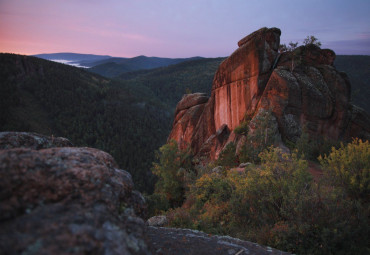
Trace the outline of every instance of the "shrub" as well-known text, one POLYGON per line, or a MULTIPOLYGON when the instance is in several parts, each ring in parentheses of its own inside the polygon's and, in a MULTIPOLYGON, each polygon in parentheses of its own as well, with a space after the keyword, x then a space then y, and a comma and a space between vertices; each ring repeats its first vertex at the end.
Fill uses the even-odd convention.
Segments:
POLYGON ((182 202, 184 201, 186 188, 187 178, 191 174, 193 170, 191 164, 192 156, 189 151, 182 151, 178 148, 178 144, 175 140, 171 140, 170 142, 162 146, 159 150, 156 155, 158 162, 153 163, 152 173, 158 177, 158 180, 155 187, 155 194, 161 194, 162 197, 166 197, 171 208, 181 206, 182 202))
POLYGON ((297 149, 298 156, 300 157, 304 157, 306 160, 317 161, 319 156, 321 155, 328 154, 334 146, 334 148, 340 147, 339 146, 339 142, 328 139, 321 136, 317 137, 318 136, 310 137, 310 136, 306 128, 307 127, 303 127, 301 134, 301 135, 297 140, 294 147, 293 145, 291 149, 297 149))
POLYGON ((240 123, 241 124, 234 129, 234 133, 240 135, 247 135, 249 130, 249 125, 251 118, 246 116, 244 121, 240 123))
POLYGON ((218 158, 216 162, 217 165, 227 167, 225 168, 229 168, 237 166, 239 162, 236 153, 236 147, 234 143, 230 141, 220 153, 218 158))
POLYGON ((194 228, 194 223, 193 225, 192 217, 189 212, 189 211, 183 208, 179 207, 180 208, 171 209, 168 211, 167 216, 168 219, 170 224, 172 227, 185 228, 194 228))
POLYGON ((369 202, 370 190, 370 146, 369 141, 364 141, 356 138, 346 146, 342 144, 340 148, 338 149, 333 148, 329 155, 323 157, 319 156, 319 160, 325 169, 325 173, 330 180, 332 184, 339 186, 345 189, 352 198, 366 200, 365 202, 369 202))
POLYGON ((162 214, 170 208, 170 205, 168 200, 164 193, 155 193, 151 195, 145 197, 148 205, 148 213, 149 217, 162 214))
POLYGON ((260 110, 252 120, 251 119, 250 125, 252 129, 248 134, 245 144, 243 144, 241 149, 239 153, 239 159, 243 162, 248 162, 250 161, 256 163, 260 163, 259 153, 275 143, 280 138, 277 124, 276 119, 273 114, 271 110, 260 109, 260 110))
POLYGON ((314 45, 318 47, 321 47, 321 43, 315 36, 311 35, 312 36, 308 36, 304 39, 303 44, 303 45, 307 46, 312 45, 314 45))
POLYGON ((195 181, 188 194, 189 203, 185 207, 171 211, 173 226, 194 228, 215 234, 225 234, 271 246, 298 254, 363 254, 367 253, 368 225, 368 207, 350 199, 342 188, 330 185, 325 182, 315 183, 307 170, 307 162, 294 154, 286 154, 277 148, 271 147, 259 154, 261 165, 247 168, 244 172, 228 171, 226 175, 216 174, 206 174, 195 181))
POLYGON ((192 191, 195 196, 197 202, 197 206, 202 207, 206 202, 211 201, 218 203, 226 201, 230 198, 232 190, 231 184, 228 179, 218 174, 214 173, 212 174, 207 174, 198 179, 192 189, 192 191))

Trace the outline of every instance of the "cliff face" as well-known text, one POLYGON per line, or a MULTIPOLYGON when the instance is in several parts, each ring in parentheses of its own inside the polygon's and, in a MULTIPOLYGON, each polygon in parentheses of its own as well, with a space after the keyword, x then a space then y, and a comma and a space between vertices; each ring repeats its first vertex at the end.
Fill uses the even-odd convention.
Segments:
POLYGON ((293 61, 295 68, 291 72, 292 60, 292 53, 279 54, 278 49, 280 41, 280 30, 276 28, 262 28, 239 41, 238 48, 231 56, 221 63, 213 81, 211 97, 206 102, 204 95, 194 94, 184 96, 179 103, 176 111, 174 124, 169 139, 174 139, 179 143, 181 148, 190 146, 195 154, 206 156, 212 159, 217 158, 218 154, 227 142, 241 140, 232 131, 246 118, 253 119, 261 109, 270 110, 273 114, 281 136, 285 139, 294 141, 300 136, 303 126, 306 126, 309 133, 315 136, 322 136, 332 139, 347 139, 354 136, 370 139, 370 123, 368 115, 364 111, 350 105, 350 84, 346 75, 337 71, 333 66, 335 54, 332 50, 322 49, 312 45, 299 47, 295 52, 293 61), (193 102, 189 108, 180 107, 190 101, 193 102))
POLYGON ((214 99, 214 109, 213 114, 216 131, 225 123, 231 130, 238 126, 246 114, 251 115, 255 112, 259 99, 263 92, 271 72, 272 66, 276 58, 280 41, 280 30, 275 29, 261 29, 239 41, 239 48, 228 58, 221 64, 215 76, 212 89, 212 96, 214 99))

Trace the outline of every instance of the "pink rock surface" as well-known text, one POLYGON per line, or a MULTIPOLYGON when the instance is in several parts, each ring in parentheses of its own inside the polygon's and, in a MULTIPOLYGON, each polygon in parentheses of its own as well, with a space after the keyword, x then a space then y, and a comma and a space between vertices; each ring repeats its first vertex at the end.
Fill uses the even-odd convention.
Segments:
POLYGON ((179 104, 176 111, 174 124, 169 139, 176 139, 182 148, 189 146, 196 155, 204 155, 211 159, 215 159, 226 143, 232 141, 238 144, 241 137, 237 136, 228 137, 237 126, 246 118, 254 118, 260 109, 271 110, 276 119, 279 131, 284 139, 294 141, 300 136, 303 126, 307 128, 309 133, 314 136, 320 136, 335 140, 346 139, 357 136, 361 138, 370 139, 370 119, 367 113, 350 105, 350 84, 346 75, 337 71, 333 65, 335 54, 332 50, 320 48, 314 45, 302 46, 296 49, 294 56, 295 66, 291 71, 292 54, 288 52, 278 55, 278 49, 281 31, 276 28, 263 28, 238 41, 239 48, 220 64, 213 81, 211 96, 208 101, 197 101, 199 94, 187 95, 179 104))

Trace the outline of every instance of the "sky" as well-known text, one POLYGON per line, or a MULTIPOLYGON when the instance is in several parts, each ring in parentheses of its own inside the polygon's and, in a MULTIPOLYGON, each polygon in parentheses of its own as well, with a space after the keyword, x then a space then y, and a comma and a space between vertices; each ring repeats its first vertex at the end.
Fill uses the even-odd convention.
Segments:
POLYGON ((262 27, 278 27, 282 30, 281 43, 296 41, 301 43, 306 36, 314 34, 322 43, 322 48, 331 48, 338 54, 370 55, 370 0, 172 0, 0 0, 0 52, 8 52, 28 55, 43 53, 70 52, 129 57, 141 55, 163 57, 190 57, 195 56, 212 57, 229 56, 237 47, 237 42, 245 36, 262 27))

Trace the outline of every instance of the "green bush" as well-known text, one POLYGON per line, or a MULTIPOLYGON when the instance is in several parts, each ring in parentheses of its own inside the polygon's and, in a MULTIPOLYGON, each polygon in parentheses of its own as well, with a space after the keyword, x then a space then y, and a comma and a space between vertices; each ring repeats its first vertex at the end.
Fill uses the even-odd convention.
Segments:
POLYGON ((325 169, 325 173, 330 181, 332 183, 345 189, 352 198, 364 200, 369 203, 370 191, 370 145, 369 141, 363 141, 360 139, 355 139, 346 146, 342 144, 340 148, 338 149, 333 148, 329 155, 323 157, 319 157, 320 162, 325 169))
POLYGON ((246 118, 243 122, 241 122, 239 126, 238 126, 234 129, 234 133, 240 135, 247 135, 249 130, 249 124, 251 119, 250 118, 246 118))
POLYGON ((261 109, 256 115, 250 122, 250 125, 252 128, 251 132, 248 133, 246 141, 242 146, 239 154, 239 158, 241 162, 250 162, 259 163, 260 159, 259 154, 264 150, 270 146, 276 143, 279 138, 278 135, 278 128, 276 120, 271 110, 267 110, 261 109))
POLYGON ((178 148, 178 144, 175 140, 171 140, 170 142, 162 146, 156 154, 158 162, 153 163, 152 173, 158 177, 158 180, 155 186, 155 190, 154 194, 161 194, 162 198, 164 195, 168 201, 170 207, 172 208, 180 206, 184 200, 185 196, 186 186, 188 176, 192 174, 191 172, 193 171, 191 162, 192 156, 189 151, 183 151, 178 148))
POLYGON ((172 211, 170 223, 178 227, 191 227, 214 234, 225 234, 271 246, 298 254, 364 254, 368 251, 368 207, 352 199, 340 188, 324 181, 319 184, 314 181, 307 169, 307 161, 300 158, 295 154, 286 154, 277 148, 271 147, 259 154, 261 165, 247 168, 244 172, 228 171, 226 175, 214 174, 206 174, 195 181, 187 195, 187 200, 182 208, 178 208, 172 211))
POLYGON ((211 201, 216 203, 220 203, 229 199, 230 199, 232 191, 232 187, 230 181, 225 177, 215 173, 211 174, 207 174, 198 179, 192 189, 192 194, 194 194, 197 202, 197 207, 203 207, 206 202, 211 201))
POLYGON ((298 156, 303 157, 307 160, 318 161, 318 157, 321 155, 328 154, 334 146, 335 148, 339 147, 339 142, 326 138, 314 136, 311 138, 305 126, 302 130, 301 135, 297 140, 295 144, 291 142, 288 142, 290 149, 297 149, 298 156))
POLYGON ((239 162, 236 153, 236 147, 234 143, 230 141, 220 153, 218 158, 216 162, 216 165, 223 166, 227 168, 229 168, 237 166, 239 162))
POLYGON ((166 211, 170 209, 170 205, 168 200, 164 193, 155 193, 154 194, 146 196, 146 200, 148 207, 148 216, 151 217, 156 215, 160 215, 164 213, 166 211))

